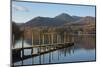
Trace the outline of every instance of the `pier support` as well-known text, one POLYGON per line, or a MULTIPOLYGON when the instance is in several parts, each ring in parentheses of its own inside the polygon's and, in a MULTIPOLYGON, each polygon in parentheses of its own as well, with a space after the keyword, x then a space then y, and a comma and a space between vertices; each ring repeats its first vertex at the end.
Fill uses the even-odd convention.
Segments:
POLYGON ((57 34, 57 44, 61 42, 59 34, 57 34))
POLYGON ((42 45, 46 44, 45 43, 45 36, 43 32, 42 34, 42 45))
POLYGON ((51 43, 53 46, 53 37, 54 37, 52 32, 51 35, 51 43))
POLYGON ((23 65, 24 53, 24 32, 23 30, 22 39, 22 65, 23 65))
POLYGON ((14 48, 15 41, 15 37, 13 33, 12 35, 12 48, 14 48))
POLYGON ((34 34, 32 30, 32 50, 31 54, 33 54, 33 50, 34 44, 34 34))
POLYGON ((66 32, 64 32, 64 45, 66 42, 66 32))

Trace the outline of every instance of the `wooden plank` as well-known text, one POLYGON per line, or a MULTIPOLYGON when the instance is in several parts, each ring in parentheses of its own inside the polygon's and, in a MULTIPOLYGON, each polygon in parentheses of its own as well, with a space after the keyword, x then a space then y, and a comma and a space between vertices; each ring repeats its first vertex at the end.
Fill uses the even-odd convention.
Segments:
POLYGON ((50 44, 40 45, 36 45, 29 47, 18 48, 14 48, 11 50, 17 50, 26 49, 30 49, 34 48, 43 47, 54 46, 58 46, 59 45, 63 46, 65 44, 74 43, 72 42, 67 42, 65 43, 58 43, 50 44), (62 44, 63 45, 61 45, 61 44, 62 44))

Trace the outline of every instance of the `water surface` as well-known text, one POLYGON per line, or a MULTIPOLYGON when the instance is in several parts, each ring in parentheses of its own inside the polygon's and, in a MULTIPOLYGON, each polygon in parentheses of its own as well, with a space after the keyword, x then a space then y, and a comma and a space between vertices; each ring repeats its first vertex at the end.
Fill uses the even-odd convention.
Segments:
MULTIPOLYGON (((29 65, 40 64, 59 63, 72 62, 87 61, 95 61, 96 60, 95 51, 95 44, 96 46, 95 41, 95 35, 82 35, 80 36, 74 36, 75 40, 74 46, 73 46, 66 48, 61 49, 51 52, 38 56, 23 60, 24 61, 15 62, 14 65, 29 65)), ((16 42, 16 44, 15 48, 21 47, 22 45, 21 44, 21 40, 20 40, 16 42)), ((31 46, 29 42, 26 40, 25 39, 24 44, 25 46, 23 47, 26 47, 31 46)), ((30 50, 26 49, 28 50, 23 50, 25 51, 25 55, 30 55, 31 54, 30 50)), ((37 52, 35 47, 34 52, 37 52)))

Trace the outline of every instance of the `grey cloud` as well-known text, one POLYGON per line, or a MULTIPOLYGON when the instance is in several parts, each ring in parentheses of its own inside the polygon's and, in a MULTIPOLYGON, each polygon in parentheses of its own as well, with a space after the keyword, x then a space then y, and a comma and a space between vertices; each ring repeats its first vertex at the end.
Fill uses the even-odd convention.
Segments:
POLYGON ((29 8, 27 7, 22 6, 12 5, 12 9, 13 8, 18 11, 29 11, 29 8))

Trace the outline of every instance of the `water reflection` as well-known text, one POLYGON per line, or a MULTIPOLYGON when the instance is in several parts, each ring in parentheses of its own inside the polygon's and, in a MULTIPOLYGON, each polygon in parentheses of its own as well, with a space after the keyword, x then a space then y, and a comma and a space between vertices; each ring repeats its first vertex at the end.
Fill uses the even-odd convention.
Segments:
MULTIPOLYGON (((16 62, 13 64, 16 65, 26 65, 39 64, 55 63, 57 63, 69 62, 84 61, 92 61, 96 60, 95 55, 95 35, 82 35, 80 36, 74 36, 75 38, 75 45, 67 48, 60 49, 55 51, 40 55, 40 56, 33 57, 28 59, 23 60, 23 64, 22 63, 22 61, 16 62)), ((28 50, 23 50, 25 51, 25 55, 30 54, 31 54, 30 51, 31 50, 26 49, 28 50)), ((36 47, 34 50, 34 52, 38 52, 36 51, 35 50, 37 49, 36 47)), ((30 41, 24 41, 29 44, 28 42, 30 41)), ((18 45, 16 44, 21 42, 20 41, 15 44, 18 45)))

